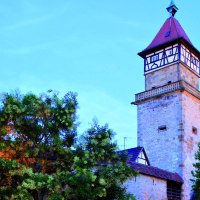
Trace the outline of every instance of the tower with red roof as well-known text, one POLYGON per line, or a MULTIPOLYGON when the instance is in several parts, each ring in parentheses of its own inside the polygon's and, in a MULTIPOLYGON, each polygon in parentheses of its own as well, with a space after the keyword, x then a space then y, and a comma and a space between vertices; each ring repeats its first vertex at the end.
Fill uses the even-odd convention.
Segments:
POLYGON ((137 105, 138 113, 138 146, 143 147, 145 150, 151 164, 151 166, 177 174, 183 179, 181 199, 185 200, 189 200, 192 194, 192 183, 190 180, 192 177, 191 173, 195 159, 195 154, 198 148, 197 143, 200 142, 200 93, 199 88, 200 66, 200 53, 195 47, 176 18, 175 15, 178 10, 173 0, 167 10, 171 15, 165 22, 151 43, 139 54, 144 60, 145 91, 135 95, 135 99, 134 104, 137 105))

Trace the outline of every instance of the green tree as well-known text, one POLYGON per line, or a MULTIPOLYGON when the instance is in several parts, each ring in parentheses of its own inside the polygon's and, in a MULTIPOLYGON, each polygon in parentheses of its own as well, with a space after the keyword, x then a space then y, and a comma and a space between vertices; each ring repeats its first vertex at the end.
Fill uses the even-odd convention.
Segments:
POLYGON ((113 131, 106 126, 100 126, 95 122, 84 134, 81 140, 77 140, 77 118, 76 113, 78 104, 75 94, 70 92, 63 97, 59 97, 58 94, 48 91, 48 92, 38 96, 31 93, 22 96, 20 93, 2 95, 0 110, 0 194, 0 199, 4 200, 9 199, 41 200, 45 199, 54 200, 105 200, 122 200, 135 199, 129 194, 127 194, 123 184, 129 177, 136 175, 136 172, 126 165, 127 159, 125 155, 121 155, 116 152, 117 146, 112 141, 113 135, 113 131))
POLYGON ((195 170, 192 171, 192 176, 193 174, 194 179, 190 180, 193 182, 193 186, 192 186, 194 193, 194 198, 196 199, 200 199, 200 143, 198 143, 198 150, 195 155, 196 163, 193 164, 193 165, 195 169, 195 170))

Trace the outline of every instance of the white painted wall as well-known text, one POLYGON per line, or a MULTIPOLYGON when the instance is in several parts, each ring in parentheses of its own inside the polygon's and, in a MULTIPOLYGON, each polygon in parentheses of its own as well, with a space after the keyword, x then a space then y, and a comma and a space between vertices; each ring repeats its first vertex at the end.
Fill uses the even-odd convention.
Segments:
POLYGON ((140 175, 135 178, 129 179, 125 184, 126 187, 128 192, 134 194, 137 200, 167 200, 167 193, 166 188, 167 190, 167 185, 166 181, 161 179, 155 178, 148 176, 144 175, 140 175))

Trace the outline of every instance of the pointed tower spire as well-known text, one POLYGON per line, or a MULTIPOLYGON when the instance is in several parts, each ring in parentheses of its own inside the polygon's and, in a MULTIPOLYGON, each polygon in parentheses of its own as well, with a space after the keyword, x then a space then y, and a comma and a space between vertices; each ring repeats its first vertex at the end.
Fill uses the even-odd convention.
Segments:
POLYGON ((168 8, 167 6, 167 10, 170 14, 170 16, 173 16, 173 18, 178 10, 178 7, 175 5, 174 0, 171 0, 171 2, 169 6, 168 8))

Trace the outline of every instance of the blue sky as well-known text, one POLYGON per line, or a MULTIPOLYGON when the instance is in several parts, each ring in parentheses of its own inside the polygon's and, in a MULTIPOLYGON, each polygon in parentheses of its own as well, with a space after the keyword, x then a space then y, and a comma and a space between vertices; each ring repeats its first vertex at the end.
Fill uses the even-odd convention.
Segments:
MULTIPOLYGON (((116 139, 120 148, 123 148, 123 138, 127 136, 126 145, 127 148, 136 146, 137 120, 136 107, 129 104, 134 100, 134 94, 144 90, 143 60, 136 54, 145 48, 151 41, 168 16, 166 9, 170 2, 157 0, 152 1, 146 0, 139 1, 133 0, 56 0, 11 0, 0 2, 0 66, 1 70, 0 87, 0 92, 8 92, 18 88, 23 93, 31 91, 35 93, 40 93, 49 89, 56 90, 63 94, 69 91, 78 92, 79 109, 78 113, 81 124, 79 129, 80 133, 84 130, 88 128, 93 118, 97 118, 100 124, 108 123, 110 127, 116 132, 116 139)), ((199 31, 200 23, 199 7, 200 3, 196 0, 186 1, 177 0, 176 3, 179 9, 176 17, 180 22, 196 48, 200 49, 199 31)))

